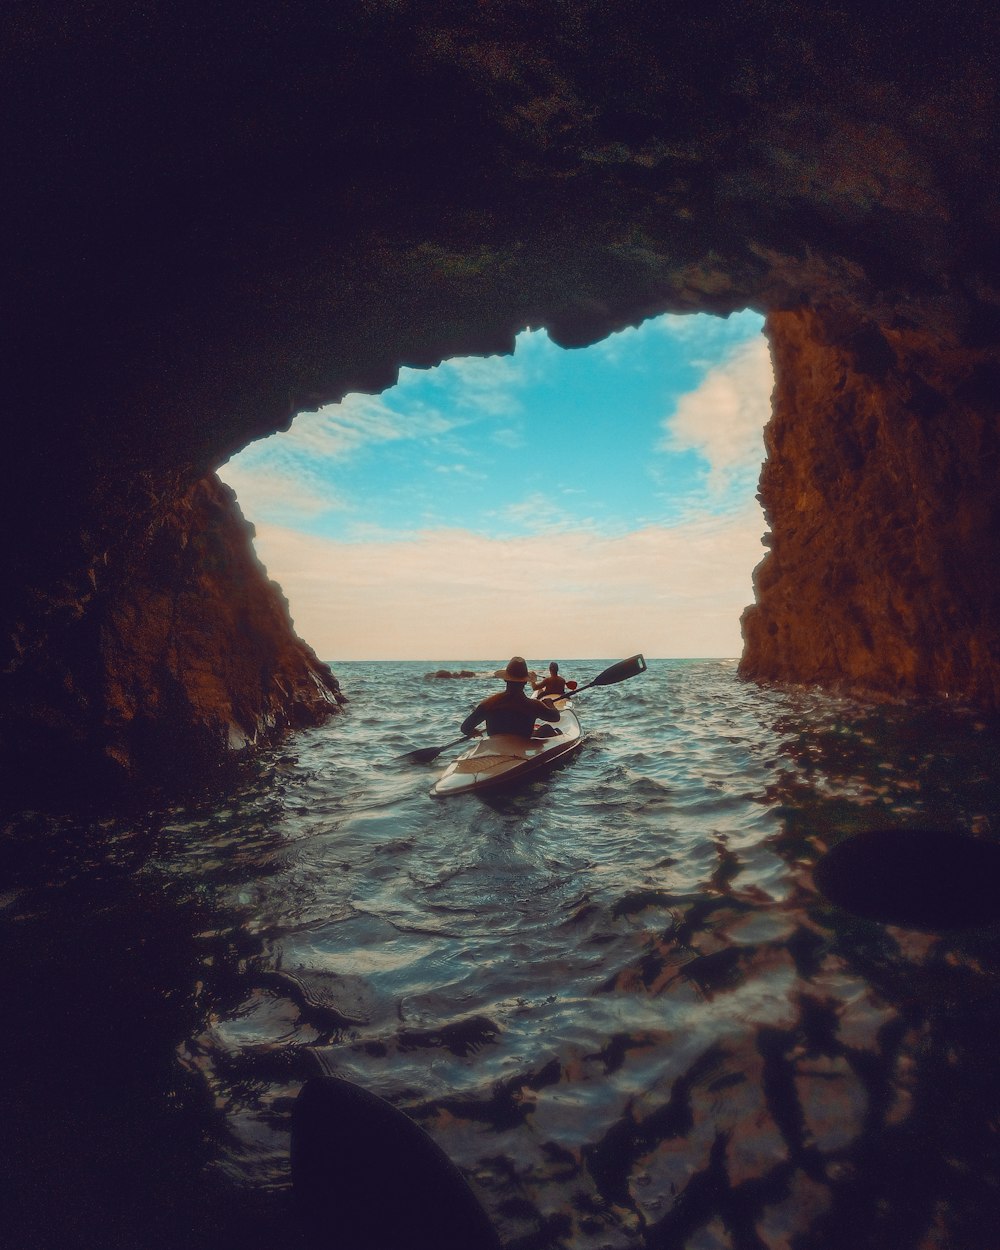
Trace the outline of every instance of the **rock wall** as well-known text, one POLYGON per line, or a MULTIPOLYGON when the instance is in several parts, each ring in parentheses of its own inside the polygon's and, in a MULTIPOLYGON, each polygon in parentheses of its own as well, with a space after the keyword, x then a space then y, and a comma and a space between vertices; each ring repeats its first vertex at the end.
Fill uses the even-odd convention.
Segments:
POLYGON ((79 575, 36 588, 32 616, 23 621, 16 640, 19 664, 8 677, 0 724, 0 755, 8 769, 5 798, 43 794, 47 800, 74 802, 133 790, 135 783, 179 789, 203 783, 226 758, 275 741, 287 728, 314 724, 338 708, 338 686, 328 668, 294 634, 286 603, 278 585, 269 581, 251 546, 252 528, 242 519, 232 491, 213 475, 186 487, 176 480, 139 480, 104 500, 102 529, 86 531, 69 556, 79 575))
POLYGON ((820 683, 883 693, 952 696, 1000 708, 1000 599, 994 571, 1000 566, 1000 417, 1000 357, 995 350, 947 346, 925 332, 858 323, 811 310, 771 314, 767 325, 776 377, 772 418, 765 432, 766 458, 759 490, 770 528, 770 552, 755 572, 756 604, 743 615, 745 646, 740 672, 757 679, 820 683))

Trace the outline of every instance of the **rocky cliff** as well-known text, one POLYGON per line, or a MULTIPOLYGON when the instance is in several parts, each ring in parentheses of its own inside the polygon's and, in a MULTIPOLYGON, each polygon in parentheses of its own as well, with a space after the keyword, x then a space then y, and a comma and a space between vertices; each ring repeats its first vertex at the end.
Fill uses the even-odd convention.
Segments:
POLYGON ((658 312, 767 311, 779 379, 762 488, 773 549, 757 575, 757 605, 746 617, 745 675, 947 693, 997 706, 998 592, 993 533, 1000 292, 995 5, 871 4, 864 13, 789 1, 616 6, 593 0, 265 2, 222 0, 196 13, 134 0, 25 0, 2 14, 5 180, 4 400, 8 411, 0 509, 10 559, 2 619, 3 752, 115 761, 125 775, 143 774, 167 733, 179 761, 259 739, 262 727, 326 714, 328 680, 293 635, 275 594, 245 556, 218 558, 224 504, 209 476, 239 446, 283 427, 297 411, 392 384, 400 366, 509 350, 519 328, 545 325, 561 344, 582 345, 658 312))
POLYGON ((768 326, 776 377, 772 419, 765 432, 766 458, 759 489, 770 527, 770 554, 755 572, 756 605, 745 611, 743 673, 756 678, 819 683, 872 692, 957 696, 990 708, 1000 707, 1000 593, 994 572, 1000 565, 1000 418, 1000 375, 995 350, 950 343, 908 326, 860 325, 812 310, 770 314, 768 326))
POLYGON ((178 790, 204 780, 225 758, 276 741, 287 728, 312 724, 339 707, 337 680, 304 642, 295 637, 284 596, 260 564, 251 546, 252 528, 242 519, 231 490, 213 476, 185 488, 175 481, 138 479, 123 495, 104 502, 103 526, 66 540, 78 574, 33 595, 33 614, 21 621, 14 639, 19 662, 7 679, 2 752, 9 771, 5 790, 62 799, 122 792, 136 782, 178 790))

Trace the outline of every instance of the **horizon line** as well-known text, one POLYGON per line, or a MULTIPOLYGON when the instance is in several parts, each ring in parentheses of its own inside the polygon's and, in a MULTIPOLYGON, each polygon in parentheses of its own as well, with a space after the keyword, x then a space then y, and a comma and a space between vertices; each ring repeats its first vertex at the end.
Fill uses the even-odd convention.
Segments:
MULTIPOLYGON (((321 662, 331 665, 339 663, 467 663, 497 663, 498 656, 479 657, 473 658, 463 657, 459 660, 454 658, 426 657, 407 658, 397 657, 372 657, 342 657, 338 659, 326 659, 321 662)), ((642 651, 632 654, 642 654, 646 661, 673 660, 740 660, 740 655, 689 655, 647 656, 642 651)), ((558 664, 587 663, 615 659, 610 655, 604 656, 576 656, 559 659, 558 664)), ((501 657, 501 663, 507 661, 501 657)))

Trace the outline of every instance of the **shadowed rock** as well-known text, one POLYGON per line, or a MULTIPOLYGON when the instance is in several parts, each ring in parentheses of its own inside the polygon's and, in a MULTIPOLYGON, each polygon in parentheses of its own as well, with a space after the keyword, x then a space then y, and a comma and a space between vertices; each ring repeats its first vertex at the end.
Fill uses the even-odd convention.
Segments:
POLYGON ((397 1247, 430 1250, 501 1250, 497 1234, 465 1179, 431 1138, 404 1114, 370 1092, 337 1077, 308 1080, 295 1103, 292 1126, 292 1169, 296 1201, 315 1247, 349 1247, 353 1250, 393 1250, 397 1247))
POLYGON ((933 931, 968 928, 1000 921, 1000 845, 952 830, 902 828, 873 830, 852 836, 834 846, 814 867, 814 879, 819 890, 833 902, 858 916, 895 925, 933 931))

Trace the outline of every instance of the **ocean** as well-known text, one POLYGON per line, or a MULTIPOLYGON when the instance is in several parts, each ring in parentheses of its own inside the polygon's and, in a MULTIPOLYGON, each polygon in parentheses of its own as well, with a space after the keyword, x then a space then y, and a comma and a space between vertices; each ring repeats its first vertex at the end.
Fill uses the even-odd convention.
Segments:
MULTIPOLYGON (((956 830, 1000 842, 999 727, 962 707, 871 703, 811 690, 763 688, 738 680, 735 661, 655 661, 630 681, 581 693, 576 705, 588 739, 578 754, 554 772, 510 791, 433 800, 427 791, 457 747, 428 765, 399 759, 410 749, 449 743, 472 704, 492 690, 498 660, 334 663, 348 702, 345 714, 266 753, 216 789, 173 806, 82 820, 22 811, 5 819, 1 847, 6 873, 0 904, 8 1058, 1 1101, 12 1245, 46 1247, 304 1247, 289 1199, 289 1114, 302 1081, 321 1072, 346 1077, 407 1111, 471 1180, 509 1250, 694 1250, 988 1247, 1000 1225, 999 927, 990 924, 939 933, 856 917, 818 893, 811 870, 827 850, 857 831, 886 828, 956 830)), ((618 658, 560 663, 582 685, 618 658)))

